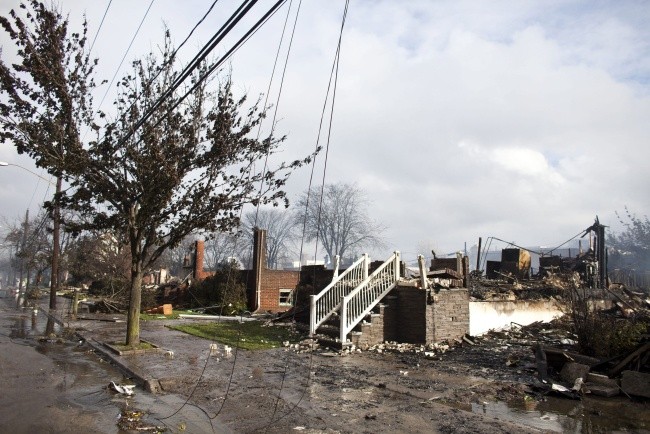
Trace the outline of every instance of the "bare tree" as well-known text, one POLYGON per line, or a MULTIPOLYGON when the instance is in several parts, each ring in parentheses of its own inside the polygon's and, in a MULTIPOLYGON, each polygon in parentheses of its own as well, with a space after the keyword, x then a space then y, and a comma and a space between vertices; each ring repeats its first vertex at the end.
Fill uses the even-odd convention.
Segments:
POLYGON ((239 252, 237 248, 239 243, 236 234, 220 232, 212 233, 205 241, 204 246, 204 264, 207 269, 212 270, 220 269, 228 265, 233 257, 237 257, 239 252))
POLYGON ((187 237, 177 245, 169 248, 163 252, 159 258, 155 262, 155 268, 167 268, 172 276, 184 279, 192 271, 185 265, 185 260, 188 255, 192 253, 196 237, 193 234, 187 237))
POLYGON ((308 241, 318 241, 325 249, 331 260, 337 255, 344 259, 346 255, 371 247, 379 247, 383 244, 382 239, 383 226, 371 219, 368 215, 367 210, 368 202, 363 191, 355 185, 342 183, 324 185, 322 197, 320 188, 312 188, 308 198, 308 192, 303 193, 298 203, 299 212, 296 217, 297 224, 305 226, 305 236, 308 241))
POLYGON ((51 249, 51 240, 48 235, 46 228, 47 215, 46 216, 43 212, 30 220, 17 219, 12 222, 4 218, 3 224, 7 229, 3 242, 12 252, 14 269, 19 269, 21 272, 21 277, 27 277, 27 283, 41 284, 45 276, 45 272, 50 269, 51 249))
POLYGON ((296 221, 293 215, 287 210, 273 209, 261 209, 247 213, 244 217, 242 224, 243 237, 245 241, 243 244, 246 249, 242 253, 242 257, 250 259, 252 248, 253 233, 256 228, 267 230, 266 244, 267 267, 276 269, 290 256, 292 248, 292 243, 297 239, 296 226, 296 221))
POLYGON ((617 234, 612 234, 608 239, 608 244, 617 250, 611 257, 610 262, 614 262, 617 258, 621 262, 625 262, 628 267, 634 268, 640 270, 650 270, 650 221, 648 216, 639 217, 631 212, 626 206, 624 213, 616 213, 625 230, 617 234), (626 261, 621 261, 620 255, 625 253, 626 261))

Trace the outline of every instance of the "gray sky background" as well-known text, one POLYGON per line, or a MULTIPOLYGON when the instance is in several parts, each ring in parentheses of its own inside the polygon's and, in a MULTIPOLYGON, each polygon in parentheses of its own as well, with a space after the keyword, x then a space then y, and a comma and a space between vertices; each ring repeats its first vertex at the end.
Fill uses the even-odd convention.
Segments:
MULTIPOLYGON (((476 243, 479 237, 495 236, 527 246, 559 244, 591 224, 596 215, 615 230, 621 230, 614 213, 627 207, 641 217, 649 212, 650 158, 650 4, 644 1, 412 1, 352 0, 344 33, 326 182, 355 182, 366 191, 371 215, 386 227, 387 248, 373 253, 378 257, 397 248, 409 261, 433 248, 445 254, 476 243)), ((278 111, 278 132, 288 136, 281 158, 289 160, 308 154, 315 146, 320 116, 337 41, 344 0, 304 0, 301 10, 278 111)), ((130 61, 158 48, 166 23, 178 45, 209 7, 210 1, 156 0, 118 76, 128 71, 130 61)), ((235 55, 230 65, 237 90, 254 96, 266 92, 287 5, 235 55)), ((100 62, 97 78, 110 81, 150 1, 113 0, 92 53, 100 62)), ((16 167, 1 167, 0 172, 0 215, 18 219, 28 206, 33 214, 48 193, 46 182, 16 167)), ((221 0, 180 53, 185 60, 190 59, 234 10, 238 2, 221 0)), ((63 0, 59 2, 76 29, 85 12, 91 41, 109 1, 63 0)), ((36 170, 27 157, 17 155, 11 143, 0 144, 0 159, 36 170)), ((309 168, 294 175, 286 187, 292 200, 308 187, 309 168)), ((254 8, 238 35, 274 2, 263 0, 254 8)), ((18 1, 2 0, 0 10, 4 16, 18 1)), ((318 157, 315 178, 321 181, 324 153, 318 157)), ((4 32, 0 37, 5 58, 10 55, 4 32)), ((277 99, 278 76, 270 93, 272 102, 277 99)), ((110 112, 112 90, 101 108, 110 112)), ((94 95, 98 104, 106 90, 104 85, 94 95)), ((215 53, 223 53, 235 38, 230 38, 215 53)))

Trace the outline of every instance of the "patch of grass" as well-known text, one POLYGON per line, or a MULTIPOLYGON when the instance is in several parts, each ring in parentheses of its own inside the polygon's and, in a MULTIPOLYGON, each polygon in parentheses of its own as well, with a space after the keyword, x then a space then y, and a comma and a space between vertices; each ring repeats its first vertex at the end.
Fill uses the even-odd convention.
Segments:
POLYGON ((269 326, 264 326, 261 322, 255 321, 240 322, 236 321, 223 321, 221 322, 212 322, 198 323, 174 326, 169 326, 169 328, 207 339, 216 341, 223 344, 244 349, 253 350, 271 349, 282 346, 282 341, 288 341, 293 343, 297 342, 301 339, 301 335, 290 330, 285 327, 269 326))
POLYGON ((136 350, 140 350, 153 349, 155 348, 151 343, 147 342, 141 341, 138 346, 127 346, 125 342, 119 341, 121 342, 112 342, 108 344, 120 351, 136 350))
POLYGON ((179 311, 173 310, 171 315, 155 314, 141 313, 140 316, 140 320, 145 321, 154 320, 177 319, 179 318, 179 314, 183 313, 184 314, 188 312, 183 311, 179 311))

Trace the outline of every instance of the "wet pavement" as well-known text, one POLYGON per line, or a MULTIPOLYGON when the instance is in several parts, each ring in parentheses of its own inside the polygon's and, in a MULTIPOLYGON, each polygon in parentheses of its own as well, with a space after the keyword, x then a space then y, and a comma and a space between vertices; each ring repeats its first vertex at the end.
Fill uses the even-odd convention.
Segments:
MULTIPOLYGON (((16 308, 13 299, 3 298, 0 302, 0 418, 0 432, 5 433, 123 433, 116 423, 126 410, 141 411, 143 415, 141 427, 156 426, 164 428, 171 432, 178 432, 182 428, 189 432, 212 432, 212 428, 194 407, 187 406, 175 416, 164 420, 160 418, 169 415, 182 406, 185 400, 175 395, 156 396, 137 389, 134 396, 126 397, 109 390, 108 385, 111 381, 120 384, 132 383, 115 366, 97 355, 95 351, 67 329, 52 321, 48 325, 48 318, 43 312, 30 309, 16 308)), ((223 426, 218 432, 228 431, 223 426)))

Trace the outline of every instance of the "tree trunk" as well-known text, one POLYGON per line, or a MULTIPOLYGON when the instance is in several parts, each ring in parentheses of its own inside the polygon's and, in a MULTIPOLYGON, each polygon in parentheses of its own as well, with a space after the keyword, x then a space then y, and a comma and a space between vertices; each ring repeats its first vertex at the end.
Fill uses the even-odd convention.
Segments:
POLYGON ((141 297, 143 273, 142 265, 141 261, 134 260, 132 264, 131 275, 131 282, 129 308, 127 319, 127 329, 126 346, 138 346, 140 343, 140 336, 139 321, 141 302, 141 297))

